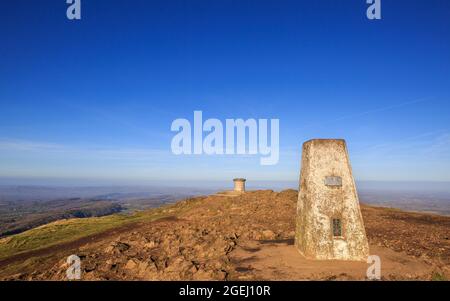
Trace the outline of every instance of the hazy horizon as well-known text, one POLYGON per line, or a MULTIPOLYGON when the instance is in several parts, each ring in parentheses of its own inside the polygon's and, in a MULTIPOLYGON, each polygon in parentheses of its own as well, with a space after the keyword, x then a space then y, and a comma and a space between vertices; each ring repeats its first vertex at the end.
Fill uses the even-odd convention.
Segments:
MULTIPOLYGON (((53 187, 62 188, 67 187, 74 188, 93 187, 91 188, 102 187, 109 187, 113 188, 117 187, 138 188, 169 188, 173 187, 202 189, 201 188, 209 189, 214 188, 220 189, 223 188, 232 188, 233 184, 232 179, 228 180, 205 180, 177 181, 167 180, 139 182, 127 181, 110 181, 106 180, 102 181, 95 180, 81 179, 76 180, 72 179, 20 179, 0 177, 0 186, 18 186, 53 187)), ((355 180, 357 185, 358 189, 371 190, 400 191, 420 191, 427 192, 431 191, 440 192, 450 192, 450 182, 444 181, 385 181, 355 180)), ((247 179, 246 187, 250 189, 298 189, 298 181, 264 181, 247 179)))
MULTIPOLYGON (((177 200, 189 197, 213 194, 219 191, 230 190, 234 187, 232 181, 186 181, 182 183, 167 181, 151 182, 146 185, 121 185, 117 184, 99 185, 92 183, 79 186, 73 184, 62 183, 53 186, 30 182, 28 184, 13 182, 7 184, 0 180, 0 202, 70 200, 74 198, 90 199, 119 200, 132 201, 142 199, 165 199, 169 196, 171 200, 177 200)), ((371 181, 356 181, 360 202, 372 205, 397 208, 409 211, 418 211, 450 215, 450 182, 393 182, 371 181)), ((276 191, 281 191, 287 189, 298 189, 295 181, 250 181, 246 184, 248 190, 268 189, 276 191)))

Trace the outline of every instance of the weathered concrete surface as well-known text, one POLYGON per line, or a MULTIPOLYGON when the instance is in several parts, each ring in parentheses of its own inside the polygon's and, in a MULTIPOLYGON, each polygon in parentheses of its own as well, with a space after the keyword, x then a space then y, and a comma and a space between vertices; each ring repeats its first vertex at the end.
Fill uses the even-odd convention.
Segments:
POLYGON ((358 199, 355 183, 353 178, 345 140, 327 139, 316 139, 305 142, 303 146, 302 161, 300 180, 300 188, 297 206, 296 228, 295 243, 299 251, 307 258, 322 260, 345 260, 366 261, 369 254, 369 249, 358 199), (342 235, 336 237, 333 232, 333 219, 340 219, 342 235))
POLYGON ((235 178, 234 180, 233 178, 234 184, 234 191, 237 192, 245 192, 245 185, 246 179, 240 178, 235 178))

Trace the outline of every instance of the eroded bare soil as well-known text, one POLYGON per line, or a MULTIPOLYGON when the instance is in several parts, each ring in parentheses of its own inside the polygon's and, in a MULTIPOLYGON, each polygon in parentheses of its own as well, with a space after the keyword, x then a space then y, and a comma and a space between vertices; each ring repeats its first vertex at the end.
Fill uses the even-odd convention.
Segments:
MULTIPOLYGON (((76 254, 82 259, 82 280, 242 280, 261 279, 266 280, 343 279, 365 279, 368 263, 361 262, 315 261, 304 259, 293 246, 297 191, 289 190, 278 193, 271 191, 254 191, 237 197, 222 195, 195 198, 181 202, 165 210, 172 218, 145 223, 140 223, 118 231, 112 231, 93 237, 57 247, 38 254, 25 254, 0 266, 0 279, 45 280, 66 280, 67 255, 76 254)), ((370 246, 371 254, 380 256, 382 263, 382 279, 417 279, 430 280, 437 276, 450 278, 450 217, 415 213, 408 213, 390 209, 361 206, 370 246)))

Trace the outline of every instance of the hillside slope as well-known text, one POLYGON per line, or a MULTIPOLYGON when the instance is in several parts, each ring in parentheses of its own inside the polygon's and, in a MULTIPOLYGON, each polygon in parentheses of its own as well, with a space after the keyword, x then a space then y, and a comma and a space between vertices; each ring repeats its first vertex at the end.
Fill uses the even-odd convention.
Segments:
MULTIPOLYGON (((41 279, 65 280, 66 257, 74 253, 82 259, 82 280, 89 280, 249 280, 254 279, 277 280, 328 279, 365 279, 368 263, 361 262, 315 261, 304 259, 293 246, 297 193, 294 189, 281 192, 265 191, 248 192, 241 196, 214 195, 186 200, 173 205, 148 211, 140 216, 101 231, 92 232, 90 236, 55 243, 49 247, 36 248, 29 252, 23 247, 20 255, 10 256, 14 237, 0 240, 0 278, 5 280, 14 279, 36 280, 41 279), (10 255, 2 257, 1 250, 9 251, 10 255)), ((372 255, 380 255, 382 266, 382 279, 443 279, 450 277, 450 218, 433 215, 403 212, 391 209, 361 206, 372 255)), ((55 230, 55 226, 51 224, 42 228, 55 230)))

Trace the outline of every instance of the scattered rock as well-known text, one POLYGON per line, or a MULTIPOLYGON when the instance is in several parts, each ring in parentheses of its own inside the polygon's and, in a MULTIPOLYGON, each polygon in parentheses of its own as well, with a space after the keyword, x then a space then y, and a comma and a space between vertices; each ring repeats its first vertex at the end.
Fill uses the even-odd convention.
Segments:
POLYGON ((144 247, 150 249, 151 249, 157 246, 157 243, 153 241, 151 241, 149 242, 144 244, 144 247))
POLYGON ((134 269, 138 266, 137 265, 135 261, 130 259, 130 261, 129 259, 125 266, 125 269, 129 269, 130 270, 134 269))
POLYGON ((271 239, 269 240, 275 239, 276 236, 274 232, 270 230, 264 230, 262 233, 263 237, 266 239, 271 239))
MULTIPOLYGON (((295 221, 297 194, 296 190, 278 193, 271 191, 256 191, 235 197, 219 196, 193 198, 163 210, 173 213, 176 219, 166 219, 140 224, 130 231, 112 235, 85 244, 81 247, 83 259, 82 266, 85 272, 82 280, 245 280, 258 279, 258 267, 248 262, 235 262, 233 256, 246 245, 258 244, 247 250, 251 257, 266 247, 277 243, 263 244, 260 240, 293 240, 295 233, 295 221)), ((405 252, 410 256, 421 256, 420 260, 431 266, 435 266, 442 278, 448 278, 450 273, 448 241, 450 225, 450 219, 442 217, 433 217, 437 222, 430 222, 419 214, 396 212, 362 205, 362 211, 370 243, 374 246, 386 246, 392 250, 405 252)), ((52 255, 35 265, 25 268, 29 270, 12 271, 10 275, 0 273, 0 279, 37 280, 66 280, 65 272, 67 267, 62 255, 75 250, 58 250, 52 255)), ((383 279, 430 279, 430 274, 418 273, 389 273, 383 274, 383 279)), ((306 279, 329 279, 344 280, 351 279, 355 275, 317 272, 307 275, 306 279)))

